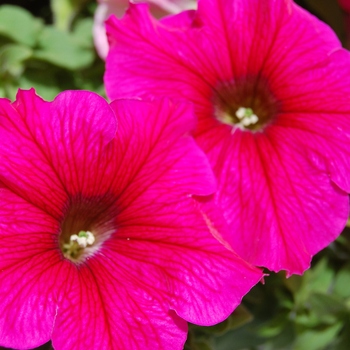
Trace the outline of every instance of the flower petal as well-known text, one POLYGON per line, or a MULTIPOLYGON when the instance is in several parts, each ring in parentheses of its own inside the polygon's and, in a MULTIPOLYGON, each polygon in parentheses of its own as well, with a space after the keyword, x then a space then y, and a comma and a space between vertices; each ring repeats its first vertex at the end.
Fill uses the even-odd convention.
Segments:
POLYGON ((53 238, 58 231, 58 222, 38 208, 28 203, 8 190, 1 187, 0 192, 0 275, 1 282, 0 287, 0 345, 18 349, 32 348, 47 342, 50 338, 56 315, 60 292, 64 279, 62 278, 66 271, 66 265, 62 264, 60 254, 56 251, 57 244, 53 238), (15 218, 12 214, 17 213, 15 218))
MULTIPOLYGON (((210 92, 210 86, 203 86, 203 79, 208 80, 207 76, 212 74, 212 69, 208 68, 213 57, 200 59, 201 53, 197 46, 191 44, 197 42, 197 37, 205 43, 207 35, 201 34, 201 30, 186 31, 190 18, 183 14, 175 16, 175 19, 163 19, 160 25, 148 12, 146 4, 132 5, 122 20, 118 20, 113 16, 106 22, 107 34, 110 45, 110 50, 106 64, 105 83, 108 96, 111 100, 126 97, 137 97, 166 96, 186 99, 190 96, 195 100, 197 96, 201 97, 201 90, 210 92), (146 58, 141 65, 138 58, 140 54, 146 58), (181 24, 181 28, 173 28, 170 24, 175 23, 181 24), (165 85, 165 81, 171 81, 165 85)), ((185 14, 192 16, 190 11, 185 14)), ((209 51, 211 46, 206 46, 209 51)))
POLYGON ((103 254, 98 259, 94 258, 89 262, 89 266, 83 266, 69 276, 69 290, 58 311, 52 336, 53 347, 57 350, 84 350, 92 346, 97 349, 139 350, 148 349, 181 349, 186 339, 187 329, 187 323, 174 314, 167 312, 166 308, 159 298, 156 289, 150 295, 148 290, 143 288, 142 280, 140 283, 125 275, 123 269, 128 270, 128 262, 124 259, 115 265, 116 257, 103 254))
POLYGON ((312 255, 322 249, 338 236, 344 227, 349 213, 349 202, 348 195, 333 184, 326 172, 320 172, 309 160, 305 149, 300 141, 283 128, 270 127, 263 133, 256 135, 238 130, 228 142, 222 135, 213 135, 212 143, 216 145, 209 154, 213 159, 216 153, 221 155, 223 148, 227 153, 223 163, 218 156, 217 169, 219 186, 215 201, 223 210, 226 218, 232 229, 233 245, 238 254, 248 261, 259 266, 266 266, 275 271, 285 269, 291 273, 301 273, 309 267, 312 255), (237 169, 233 174, 232 169, 237 169))
POLYGON ((114 101, 111 106, 118 116, 119 126, 113 152, 110 153, 110 157, 118 160, 113 162, 106 160, 110 168, 104 173, 104 178, 112 178, 114 182, 113 186, 119 199, 120 209, 127 207, 135 200, 149 202, 158 200, 162 203, 186 198, 190 195, 208 195, 214 193, 216 186, 216 181, 208 161, 204 153, 196 144, 190 133, 195 129, 195 119, 193 110, 191 105, 172 101, 166 99, 152 102, 131 101, 114 101))
POLYGON ((316 67, 299 76, 299 81, 290 79, 293 91, 286 87, 279 89, 278 93, 283 95, 284 102, 281 108, 281 114, 276 122, 277 125, 287 128, 289 133, 297 135, 297 143, 303 144, 308 153, 308 158, 322 171, 327 171, 335 183, 346 192, 350 193, 350 147, 350 125, 349 121, 350 109, 350 86, 344 77, 350 76, 350 52, 340 49, 330 53, 327 64, 321 67, 316 67))
POLYGON ((171 308, 175 310, 179 316, 190 322, 205 325, 211 325, 224 320, 240 302, 242 297, 262 278, 261 272, 249 265, 234 253, 226 240, 230 239, 225 220, 221 217, 221 213, 209 202, 203 204, 191 198, 178 203, 146 206, 141 203, 136 204, 123 211, 118 218, 118 230, 114 238, 105 245, 106 249, 126 256, 135 261, 128 264, 135 267, 135 272, 130 270, 129 275, 134 275, 135 280, 142 280, 141 276, 136 275, 136 271, 143 271, 143 278, 152 286, 165 295, 171 308), (145 263, 148 267, 136 269, 136 262, 141 265, 145 263))
POLYGON ((0 105, 1 111, 0 136, 0 156, 7 161, 2 161, 0 165, 0 175, 7 187, 29 201, 59 218, 62 208, 70 195, 83 192, 87 195, 94 193, 97 187, 95 174, 98 170, 97 160, 101 157, 105 146, 114 138, 116 130, 116 121, 113 113, 105 100, 94 93, 73 91, 61 93, 53 102, 45 102, 35 94, 33 90, 19 92, 16 101, 11 106, 7 100, 2 99, 0 105))

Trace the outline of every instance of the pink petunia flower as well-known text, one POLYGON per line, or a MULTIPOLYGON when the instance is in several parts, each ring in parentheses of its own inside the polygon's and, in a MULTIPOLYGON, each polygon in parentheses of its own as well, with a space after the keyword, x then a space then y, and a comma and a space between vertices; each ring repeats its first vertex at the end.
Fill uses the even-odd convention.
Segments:
MULTIPOLYGON (((100 57, 105 60, 108 54, 109 46, 106 34, 105 23, 109 16, 113 14, 120 18, 123 16, 129 5, 129 0, 98 0, 99 4, 95 12, 94 18, 93 35, 96 49, 100 57)), ((146 2, 150 3, 152 13, 156 18, 160 18, 170 14, 175 14, 184 10, 195 9, 197 8, 197 0, 134 0, 133 3, 146 2)))
POLYGON ((111 49, 107 62, 105 81, 108 96, 112 99, 127 96, 139 97, 170 96, 191 101, 194 105, 199 121, 195 136, 197 141, 209 158, 219 183, 215 201, 221 208, 232 231, 233 245, 238 254, 253 264, 277 271, 284 269, 291 273, 301 273, 309 267, 311 257, 337 237, 345 225, 349 213, 350 171, 350 54, 341 48, 339 41, 329 27, 289 0, 200 0, 197 11, 189 11, 158 21, 149 16, 146 5, 133 5, 122 21, 112 17, 107 23, 111 49))
POLYGON ((55 350, 118 349, 181 349, 186 339, 187 324, 184 320, 203 325, 213 324, 226 318, 239 303, 242 297, 262 277, 261 272, 250 266, 225 247, 225 222, 207 196, 215 190, 215 179, 205 156, 189 135, 194 127, 194 118, 190 106, 165 100, 152 103, 136 101, 115 101, 110 107, 104 99, 90 92, 64 92, 52 102, 45 102, 32 91, 19 91, 15 103, 0 99, 0 202, 0 345, 20 349, 32 348, 52 339, 55 350))

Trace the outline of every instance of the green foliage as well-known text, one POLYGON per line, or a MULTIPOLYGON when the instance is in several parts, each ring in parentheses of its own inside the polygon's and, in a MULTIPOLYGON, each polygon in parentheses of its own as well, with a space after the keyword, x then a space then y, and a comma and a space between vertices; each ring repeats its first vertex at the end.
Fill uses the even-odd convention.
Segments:
POLYGON ((84 18, 77 21, 76 21, 75 25, 73 29, 73 33, 75 41, 80 45, 80 47, 88 49, 93 49, 94 45, 93 44, 92 30, 93 24, 93 19, 91 18, 84 18))
POLYGON ((334 294, 342 298, 348 298, 346 299, 350 301, 350 263, 348 263, 338 272, 335 280, 334 289, 334 294))
POLYGON ((54 16, 54 20, 55 26, 61 30, 65 31, 69 30, 74 19, 83 5, 89 0, 51 0, 51 7, 53 11, 54 16))
POLYGON ((29 46, 30 47, 34 47, 37 41, 39 34, 43 27, 43 21, 39 19, 34 18, 30 13, 20 7, 8 5, 4 5, 0 7, 0 34, 12 40, 17 43, 29 46))
POLYGON ((317 350, 325 348, 325 346, 331 343, 334 339, 340 330, 342 326, 341 322, 334 325, 316 330, 306 330, 300 334, 295 343, 292 350, 317 350))
MULTIPOLYGON (((27 11, 17 6, 3 5, 0 9, 0 97, 6 97, 14 101, 18 88, 26 89, 34 87, 39 95, 48 100, 53 100, 60 91, 71 89, 80 89, 94 91, 105 96, 103 85, 104 64, 97 56, 93 45, 92 32, 93 19, 89 17, 79 16, 74 22, 70 31, 64 31, 52 25, 44 25, 43 21, 34 17, 27 11)), ((84 2, 79 1, 74 4, 80 8, 84 2)))
POLYGON ((31 57, 33 53, 32 49, 26 46, 17 44, 8 44, 0 47, 0 74, 4 75, 8 74, 15 77, 20 77, 24 70, 24 61, 31 57))
POLYGON ((34 51, 33 58, 48 62, 60 67, 72 70, 82 69, 91 65, 95 57, 94 52, 90 49, 85 48, 81 46, 81 42, 77 40, 74 34, 69 33, 62 31, 50 26, 46 26, 41 33, 38 43, 38 49, 34 51))

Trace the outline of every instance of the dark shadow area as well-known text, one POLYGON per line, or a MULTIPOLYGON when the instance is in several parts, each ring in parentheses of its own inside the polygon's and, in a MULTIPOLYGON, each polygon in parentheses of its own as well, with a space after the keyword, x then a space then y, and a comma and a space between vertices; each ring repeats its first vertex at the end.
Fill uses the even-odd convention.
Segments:
POLYGON ((2 5, 6 4, 19 6, 24 8, 31 12, 34 16, 43 18, 47 24, 52 22, 52 15, 50 7, 50 0, 0 0, 0 5, 2 5))
MULTIPOLYGON (((53 348, 51 344, 51 341, 48 342, 34 349, 31 350, 53 350, 53 348)), ((13 349, 2 347, 0 345, 0 350, 13 350, 13 349)))

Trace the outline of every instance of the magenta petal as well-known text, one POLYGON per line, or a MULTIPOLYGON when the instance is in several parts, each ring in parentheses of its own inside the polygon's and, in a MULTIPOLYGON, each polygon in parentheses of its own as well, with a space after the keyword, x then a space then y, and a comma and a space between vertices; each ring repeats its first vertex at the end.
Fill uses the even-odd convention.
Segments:
MULTIPOLYGON (((107 56, 109 48, 105 26, 105 22, 112 13, 118 18, 122 18, 129 5, 129 1, 125 0, 107 0, 105 1, 99 1, 99 4, 95 12, 93 30, 94 42, 96 49, 100 57, 105 60, 107 56)), ((144 1, 136 0, 133 2, 148 2, 152 13, 156 18, 160 18, 168 14, 181 12, 183 10, 191 10, 197 7, 197 0, 152 0, 144 1)), ((180 24, 178 20, 176 24, 180 24)))
POLYGON ((65 268, 56 249, 56 245, 53 239, 58 228, 58 222, 41 210, 5 189, 0 188, 0 225, 1 229, 0 242, 0 327, 0 345, 18 349, 26 349, 36 347, 46 342, 50 339, 57 311, 60 291, 63 281, 62 276, 65 272, 65 268), (14 221, 12 212, 17 213, 14 221))
POLYGON ((107 33, 110 44, 110 49, 106 64, 105 83, 107 93, 110 99, 126 97, 136 97, 167 96, 186 99, 190 96, 193 100, 199 100, 203 93, 210 93, 210 86, 203 86, 203 79, 214 74, 210 68, 206 58, 199 60, 201 54, 197 47, 188 44, 200 40, 206 41, 206 35, 201 34, 202 30, 185 31, 193 14, 189 12, 162 20, 163 24, 159 24, 148 12, 148 7, 144 4, 131 5, 126 16, 121 21, 112 16, 106 23, 107 33), (141 65, 137 55, 146 55, 147 59, 141 65), (181 24, 180 28, 173 28, 175 23, 181 24), (173 50, 175 42, 179 49, 173 50), (163 83, 168 80, 171 81, 171 85, 163 83), (116 75, 115 67, 118 67, 118 75, 116 75))
MULTIPOLYGON (((330 240, 335 239, 344 227, 349 211, 349 202, 348 195, 333 184, 326 173, 320 173, 309 161, 305 156, 303 148, 295 148, 294 140, 282 129, 270 128, 267 135, 261 135, 255 139, 248 133, 237 134, 232 140, 236 146, 236 153, 232 152, 221 171, 218 194, 216 198, 218 203, 225 211, 225 215, 232 228, 235 249, 243 258, 257 265, 268 266, 271 270, 278 271, 285 268, 292 273, 301 273, 309 267, 312 255, 327 246, 330 240), (239 170, 236 176, 245 180, 238 183, 232 180, 232 176, 227 177, 227 168, 235 168, 239 170), (265 227, 269 227, 269 231, 265 232, 265 227), (253 246, 251 242, 259 242, 253 246)), ((228 147, 226 142, 222 147, 228 147)))
POLYGON ((129 261, 124 257, 117 254, 111 256, 108 252, 90 262, 89 267, 84 267, 69 276, 69 292, 58 312, 52 337, 53 345, 56 350, 84 350, 92 347, 96 349, 116 349, 120 350, 139 349, 181 349, 186 339, 187 329, 187 323, 176 315, 168 312, 167 305, 163 303, 156 289, 145 288, 144 280, 146 276, 140 275, 141 281, 133 280, 133 276, 129 276, 124 273, 133 268, 140 269, 143 263, 129 266, 129 261), (116 258, 123 259, 116 265, 116 258))
POLYGON ((302 144, 308 157, 313 164, 322 171, 329 173, 332 179, 340 188, 349 193, 350 189, 350 147, 350 126, 349 122, 350 106, 349 102, 350 86, 344 76, 350 76, 350 53, 340 48, 329 55, 328 64, 303 73, 302 78, 302 84, 292 80, 293 94, 288 88, 284 87, 279 90, 281 95, 288 95, 289 97, 283 105, 281 115, 276 124, 283 127, 297 137, 297 143, 302 144))
MULTIPOLYGON (((227 248, 230 246, 226 241, 229 237, 226 224, 217 209, 208 203, 204 205, 191 198, 178 203, 169 205, 154 204, 146 207, 143 202, 134 204, 126 209, 119 215, 118 222, 119 229, 115 239, 110 240, 106 246, 106 250, 126 256, 131 259, 127 266, 132 267, 144 263, 145 267, 132 270, 127 274, 133 276, 134 280, 141 280, 140 272, 143 276, 144 283, 162 293, 169 306, 186 320, 193 323, 205 325, 212 325, 225 319, 241 301, 242 296, 248 292, 252 285, 258 282, 262 276, 261 272, 253 268, 227 248), (151 213, 157 213, 156 217, 151 213), (222 242, 215 240, 213 236, 222 242), (197 207, 197 211, 192 210, 197 207)), ((118 258, 118 262, 125 259, 118 258)))
POLYGON ((60 210, 67 200, 67 195, 72 195, 84 191, 88 194, 96 192, 96 181, 95 174, 98 170, 96 162, 106 144, 112 140, 116 131, 116 121, 113 113, 105 100, 94 93, 73 91, 61 93, 53 102, 46 102, 36 95, 34 90, 18 92, 17 100, 11 105, 7 100, 1 100, 0 107, 2 112, 0 127, 1 132, 0 149, 1 158, 7 160, 0 163, 0 174, 7 177, 3 181, 10 188, 34 204, 39 206, 58 218, 60 210))
POLYGON ((217 153, 223 149, 227 150, 227 159, 222 165, 219 161, 216 166, 220 169, 219 187, 216 199, 219 206, 224 209, 225 216, 232 229, 235 249, 246 260, 260 266, 266 266, 275 271, 286 269, 292 273, 301 273, 309 267, 312 255, 328 245, 330 240, 335 239, 344 226, 344 219, 349 215, 349 204, 348 195, 333 184, 326 173, 319 172, 305 156, 303 147, 297 146, 298 141, 281 128, 268 128, 267 133, 255 137, 249 133, 237 132, 231 139, 231 149, 227 149, 228 143, 219 142, 224 138, 216 136, 217 153), (228 170, 237 168, 236 179, 228 175, 228 170), (259 242, 253 246, 251 242, 259 242), (267 233, 265 227, 269 228, 267 233))
POLYGON ((129 190, 121 194, 120 199, 124 206, 129 205, 136 199, 140 202, 150 200, 167 201, 178 200, 182 197, 186 198, 190 195, 206 195, 213 194, 216 188, 216 182, 209 163, 204 153, 199 149, 190 135, 195 127, 195 118, 192 105, 179 103, 166 99, 152 102, 128 101, 116 101, 111 104, 112 108, 119 117, 119 128, 116 139, 116 153, 111 156, 116 157, 117 161, 111 164, 108 177, 114 178, 114 188, 123 188, 127 185, 129 190))
POLYGON ((175 29, 183 29, 185 30, 190 28, 194 19, 196 14, 196 10, 188 10, 180 13, 176 15, 171 16, 167 16, 159 21, 164 25, 169 26, 175 29))

